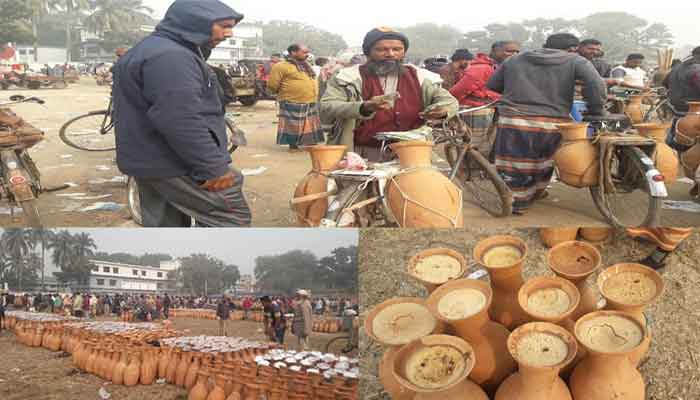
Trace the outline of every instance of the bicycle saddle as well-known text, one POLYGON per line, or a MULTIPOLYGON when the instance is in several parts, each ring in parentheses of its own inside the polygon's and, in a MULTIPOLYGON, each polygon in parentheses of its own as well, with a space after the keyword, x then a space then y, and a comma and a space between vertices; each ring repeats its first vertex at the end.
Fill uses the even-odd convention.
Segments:
POLYGON ((625 122, 629 121, 628 116, 624 114, 608 114, 604 115, 583 115, 583 122, 625 122))

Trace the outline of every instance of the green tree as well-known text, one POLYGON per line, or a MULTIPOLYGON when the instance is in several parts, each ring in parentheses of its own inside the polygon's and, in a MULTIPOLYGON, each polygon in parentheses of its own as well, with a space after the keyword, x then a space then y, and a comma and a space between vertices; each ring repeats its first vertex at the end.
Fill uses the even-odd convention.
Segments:
POLYGON ((72 35, 75 27, 81 23, 82 11, 89 9, 89 4, 88 0, 57 0, 56 8, 65 13, 65 17, 64 21, 65 27, 65 44, 67 51, 67 62, 72 61, 73 43, 72 35))
POLYGON ((317 275, 319 279, 314 284, 314 289, 341 289, 350 292, 355 292, 358 287, 358 266, 357 262, 358 252, 356 246, 348 246, 334 249, 330 256, 324 257, 319 260, 319 272, 317 275))
POLYGON ((30 235, 31 239, 34 244, 34 248, 40 244, 41 248, 40 266, 41 272, 41 289, 44 290, 45 266, 45 258, 47 246, 50 239, 53 234, 51 230, 40 228, 30 229, 30 235))
POLYGON ((94 0, 91 4, 91 8, 88 15, 83 20, 84 25, 90 30, 101 36, 106 32, 127 32, 136 29, 143 24, 151 21, 150 15, 154 10, 144 5, 141 0, 94 0))
POLYGON ((288 46, 295 43, 302 43, 306 45, 311 49, 312 53, 318 56, 329 56, 334 55, 348 47, 342 36, 321 29, 313 26, 298 22, 273 20, 263 25, 263 49, 265 54, 280 53, 288 48, 288 46))
POLYGON ((9 42, 31 42, 33 38, 31 27, 32 10, 26 0, 0 0, 0 44, 5 44, 9 42))
POLYGON ((89 258, 93 256, 96 246, 94 240, 86 233, 80 233, 74 236, 68 230, 61 230, 49 240, 49 247, 52 251, 52 262, 62 270, 54 274, 58 280, 64 283, 75 281, 81 284, 85 284, 89 279, 90 274, 94 266, 89 262, 89 258))
POLYGON ((313 282, 314 274, 318 269, 318 261, 315 255, 309 251, 295 250, 276 256, 261 256, 256 258, 254 272, 259 289, 265 292, 291 294, 298 288, 310 288, 313 282))
POLYGON ((221 294, 224 289, 224 263, 220 260, 205 254, 192 254, 191 256, 181 259, 181 265, 178 278, 179 278, 184 290, 196 295, 221 294))
POLYGON ((449 25, 440 25, 432 23, 424 23, 398 29, 402 32, 409 38, 410 44, 407 54, 407 59, 413 62, 418 63, 429 57, 437 55, 445 55, 449 56, 458 46, 463 34, 456 28, 449 25))
POLYGON ((42 20, 50 11, 54 6, 56 0, 28 0, 31 11, 31 25, 33 38, 34 58, 34 62, 38 61, 39 26, 42 20))
POLYGON ((222 281, 224 289, 229 289, 235 287, 236 283, 240 280, 240 272, 238 266, 234 265, 224 265, 222 272, 222 281))
POLYGON ((146 253, 139 257, 139 265, 159 267, 161 261, 170 261, 173 259, 171 255, 160 253, 153 253, 155 254, 146 253))
POLYGON ((10 283, 21 291, 23 288, 23 275, 27 267, 26 262, 28 257, 34 246, 29 229, 19 228, 11 228, 4 230, 0 239, 0 245, 2 252, 8 258, 13 272, 16 277, 16 281, 10 283))

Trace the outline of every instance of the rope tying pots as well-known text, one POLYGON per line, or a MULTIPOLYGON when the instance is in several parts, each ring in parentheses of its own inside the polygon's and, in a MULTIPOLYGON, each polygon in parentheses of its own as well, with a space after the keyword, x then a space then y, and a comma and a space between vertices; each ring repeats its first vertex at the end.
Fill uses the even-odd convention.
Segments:
MULTIPOLYGON (((316 194, 321 194, 328 191, 329 180, 327 176, 329 172, 336 168, 338 164, 347 150, 347 146, 316 145, 305 147, 305 150, 308 151, 312 162, 312 169, 301 181, 297 186, 294 195, 295 198, 316 194)), ((293 207, 296 213, 298 224, 302 226, 312 227, 319 226, 321 220, 325 215, 329 205, 328 196, 321 198, 296 204, 293 207)))
POLYGON ((394 218, 400 227, 411 228, 458 228, 463 227, 463 202, 462 191, 446 177, 431 165, 432 142, 422 141, 408 141, 392 144, 391 148, 398 156, 402 171, 391 178, 386 187, 386 196, 388 204, 394 218))
POLYGON ((598 185, 599 173, 599 153, 597 148, 587 137, 588 123, 567 123, 565 124, 556 124, 562 136, 563 142, 554 155, 554 162, 559 173, 559 178, 564 182, 569 185, 580 188, 594 186, 598 185))
POLYGON ((676 181, 678 177, 679 160, 676 152, 665 143, 667 133, 670 126, 666 124, 656 123, 635 124, 634 126, 642 136, 656 140, 656 149, 654 157, 655 164, 663 176, 665 184, 670 184, 676 181))

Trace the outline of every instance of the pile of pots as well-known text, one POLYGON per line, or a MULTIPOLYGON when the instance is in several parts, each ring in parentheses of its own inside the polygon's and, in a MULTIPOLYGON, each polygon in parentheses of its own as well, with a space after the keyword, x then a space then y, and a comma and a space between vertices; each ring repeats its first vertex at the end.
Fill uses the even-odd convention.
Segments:
POLYGON ((40 313, 33 313, 21 311, 7 311, 5 321, 2 328, 13 330, 19 342, 27 346, 36 347, 42 347, 54 351, 59 351, 61 348, 63 332, 63 326, 68 323, 73 322, 80 319, 72 317, 65 317, 54 314, 40 313))
POLYGON ((392 298, 374 307, 367 316, 364 329, 371 338, 387 347, 379 367, 379 379, 393 399, 453 399, 540 400, 544 399, 603 400, 645 400, 645 383, 637 368, 651 345, 651 335, 643 310, 663 293, 664 283, 659 274, 643 265, 627 263, 614 265, 600 272, 596 281, 599 291, 606 301, 603 309, 599 308, 598 296, 585 280, 601 267, 601 257, 597 248, 587 242, 567 241, 552 247, 547 254, 548 266, 555 276, 537 277, 524 282, 522 270, 528 249, 522 239, 512 236, 494 236, 478 242, 473 252, 473 259, 488 272, 490 282, 463 278, 468 264, 463 256, 450 249, 429 249, 411 258, 407 269, 408 275, 424 284, 429 293, 427 298, 392 298))
MULTIPOLYGON (((169 310, 169 316, 175 318, 205 319, 210 320, 217 320, 216 310, 204 309, 195 309, 177 308, 169 310)), ((245 314, 243 311, 238 310, 230 312, 229 320, 236 321, 244 320, 245 314)), ((263 322, 263 316, 262 312, 256 311, 250 311, 248 319, 257 322, 263 322)))
POLYGON ((342 330, 342 321, 337 318, 325 318, 321 319, 315 319, 312 325, 312 329, 314 332, 327 333, 336 333, 342 330))

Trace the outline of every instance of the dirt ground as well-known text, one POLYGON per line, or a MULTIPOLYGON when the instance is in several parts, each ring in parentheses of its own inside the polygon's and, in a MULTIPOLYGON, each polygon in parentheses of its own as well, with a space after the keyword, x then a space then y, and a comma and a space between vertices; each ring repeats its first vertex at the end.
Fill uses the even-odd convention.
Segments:
MULTIPOLYGON (((111 400, 186 400, 188 394, 185 390, 169 384, 138 385, 130 388, 124 386, 112 385, 95 376, 80 371, 75 368, 68 354, 57 353, 41 348, 27 347, 18 343, 12 333, 2 329, 0 333, 0 400, 90 400, 99 399, 98 392, 102 386, 111 394, 111 400)), ((218 335, 218 321, 208 320, 173 318, 174 329, 182 330, 191 335, 218 335)), ((241 321, 230 321, 228 327, 228 335, 260 340, 265 340, 260 323, 241 321)), ((322 351, 329 340, 339 335, 314 333, 309 340, 312 349, 322 351)), ((295 338, 290 334, 284 339, 288 345, 295 346, 295 338)))
MULTIPOLYGON (((664 275, 666 289, 662 297, 648 309, 647 318, 651 321, 653 332, 653 341, 649 356, 640 369, 647 385, 647 400, 688 400, 700 398, 700 337, 696 334, 700 328, 700 268, 697 261, 700 256, 700 237, 696 233, 678 248, 669 258, 664 275)), ((466 255, 468 263, 473 263, 472 249, 479 240, 495 234, 512 234, 525 240, 529 248, 524 270, 525 278, 554 274, 548 271, 546 260, 546 250, 535 229, 473 229, 460 231, 392 230, 363 230, 360 237, 360 285, 361 315, 362 321, 372 307, 389 298, 401 296, 427 296, 425 289, 414 282, 404 274, 406 263, 413 254, 430 247, 449 247, 466 255)), ((383 353, 382 346, 372 341, 361 331, 360 357, 364 380, 361 384, 361 398, 365 400, 389 399, 377 378, 377 365, 383 353)), ((652 250, 654 246, 631 239, 619 232, 614 239, 600 247, 603 258, 603 267, 622 262, 633 262, 645 258, 652 250)), ((472 266, 468 273, 474 272, 476 267, 472 266)), ((588 282, 594 284, 595 275, 588 282)))
MULTIPOLYGON (((116 166, 113 152, 85 152, 67 147, 58 136, 59 128, 71 118, 89 111, 104 109, 108 104, 109 88, 96 85, 91 78, 83 77, 80 82, 62 90, 14 91, 0 91, 0 101, 13 94, 37 95, 47 100, 45 107, 34 104, 24 104, 13 107, 18 114, 46 132, 46 140, 30 151, 42 173, 42 181, 45 187, 54 187, 70 182, 78 185, 60 192, 44 193, 39 200, 39 209, 46 226, 76 226, 85 227, 108 226, 134 226, 125 208, 117 211, 79 211, 97 201, 115 202, 123 206, 126 201, 126 185, 119 182, 99 183, 100 179, 108 180, 121 176, 116 166), (108 198, 96 200, 75 200, 64 196, 71 193, 86 193, 87 197, 110 194, 108 198)), ((242 114, 237 118, 237 124, 247 133, 248 145, 234 152, 234 165, 240 169, 267 168, 263 173, 246 177, 244 189, 253 212, 253 225, 263 227, 294 226, 295 220, 289 206, 289 200, 295 186, 310 168, 309 156, 304 153, 289 153, 285 148, 275 144, 276 128, 276 111, 274 102, 262 101, 253 107, 231 106, 229 111, 242 114)), ((555 184, 548 198, 534 206, 527 215, 496 219, 470 203, 466 203, 464 212, 466 224, 494 227, 521 227, 578 224, 590 226, 605 224, 586 191, 555 184)), ((663 210, 661 224, 669 226, 700 226, 700 213, 663 210)), ((18 226, 23 224, 21 217, 11 218, 6 203, 0 202, 0 226, 18 226)), ((689 200, 687 183, 678 182, 671 189, 671 198, 679 200, 689 200)))

